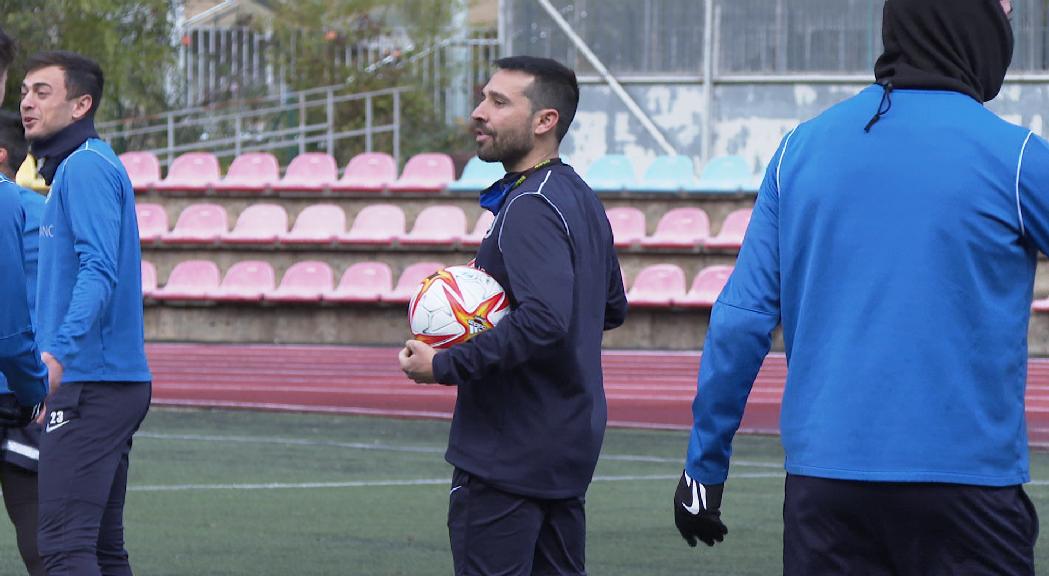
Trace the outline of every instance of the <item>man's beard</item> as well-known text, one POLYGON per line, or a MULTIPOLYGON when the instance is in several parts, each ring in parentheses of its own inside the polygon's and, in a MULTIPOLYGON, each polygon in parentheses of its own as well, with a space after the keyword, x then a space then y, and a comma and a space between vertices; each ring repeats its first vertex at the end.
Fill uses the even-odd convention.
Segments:
POLYGON ((533 149, 534 143, 529 134, 522 132, 508 132, 501 135, 485 132, 490 138, 486 144, 478 144, 477 154, 480 159, 487 162, 500 162, 506 165, 514 165, 527 156, 533 149))

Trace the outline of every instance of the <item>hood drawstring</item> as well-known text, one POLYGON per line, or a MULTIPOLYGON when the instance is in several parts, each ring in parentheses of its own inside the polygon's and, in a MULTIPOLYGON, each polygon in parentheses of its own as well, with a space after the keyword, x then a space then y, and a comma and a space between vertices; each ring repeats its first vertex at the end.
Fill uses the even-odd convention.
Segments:
POLYGON ((892 105, 891 94, 894 88, 892 82, 887 83, 882 85, 883 93, 877 112, 870 120, 864 128, 865 133, 869 133, 872 127, 886 114, 891 110, 892 105))

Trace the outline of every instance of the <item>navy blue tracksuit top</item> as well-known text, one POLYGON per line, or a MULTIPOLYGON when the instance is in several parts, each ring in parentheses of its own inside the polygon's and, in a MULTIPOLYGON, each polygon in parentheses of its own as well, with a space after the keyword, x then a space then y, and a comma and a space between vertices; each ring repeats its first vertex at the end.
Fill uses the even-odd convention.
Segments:
POLYGON ((621 273, 609 225, 602 203, 570 166, 556 164, 532 173, 525 182, 508 194, 478 252, 475 265, 492 275, 508 293, 512 310, 499 324, 469 341, 436 354, 432 365, 438 382, 459 387, 446 458, 449 463, 504 491, 530 497, 555 499, 583 496, 592 478, 603 439, 607 416, 601 366, 602 331, 622 325, 627 308, 621 273))

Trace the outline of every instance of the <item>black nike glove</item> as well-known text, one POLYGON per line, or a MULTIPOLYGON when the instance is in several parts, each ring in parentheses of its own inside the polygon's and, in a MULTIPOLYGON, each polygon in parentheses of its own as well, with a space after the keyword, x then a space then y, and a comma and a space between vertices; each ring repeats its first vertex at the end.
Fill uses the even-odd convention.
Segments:
POLYGON ((0 394, 0 427, 24 427, 34 420, 38 417, 42 408, 42 402, 31 406, 24 406, 18 403, 13 394, 0 394))
POLYGON ((695 547, 699 540, 712 547, 716 542, 722 542, 728 530, 719 517, 724 484, 710 485, 703 485, 691 478, 686 471, 682 475, 674 495, 674 505, 675 523, 682 536, 690 546, 695 547))

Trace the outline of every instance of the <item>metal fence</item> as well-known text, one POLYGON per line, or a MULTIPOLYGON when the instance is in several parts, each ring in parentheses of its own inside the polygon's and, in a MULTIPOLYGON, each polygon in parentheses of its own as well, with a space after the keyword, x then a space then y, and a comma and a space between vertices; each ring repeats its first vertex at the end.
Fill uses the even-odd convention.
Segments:
MULTIPOLYGON (((868 74, 882 50, 881 29, 883 0, 715 0, 714 21, 715 74, 722 75, 868 74)), ((556 8, 614 75, 624 77, 641 76, 694 78, 701 75, 703 59, 704 2, 700 0, 552 0, 556 8)), ((507 44, 513 53, 555 57, 584 75, 592 70, 534 0, 505 0, 507 44)), ((1013 72, 1049 72, 1049 0, 1013 0, 1016 43, 1013 72)))

